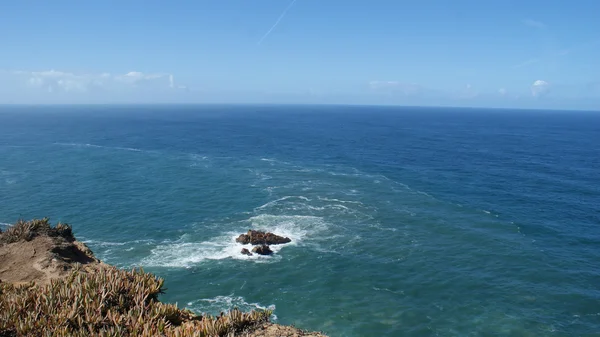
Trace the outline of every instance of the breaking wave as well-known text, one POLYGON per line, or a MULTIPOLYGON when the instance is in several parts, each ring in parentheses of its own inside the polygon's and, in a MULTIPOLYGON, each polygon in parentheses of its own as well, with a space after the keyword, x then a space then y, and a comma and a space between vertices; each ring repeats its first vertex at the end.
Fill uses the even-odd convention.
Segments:
POLYGON ((281 257, 278 253, 287 247, 301 245, 316 237, 317 233, 327 230, 329 225, 321 218, 313 216, 285 215, 277 215, 261 214, 250 218, 243 223, 254 229, 271 232, 291 239, 291 243, 280 245, 271 245, 274 254, 270 256, 264 256, 256 254, 249 256, 240 253, 242 248, 252 249, 252 245, 243 245, 235 241, 238 236, 246 231, 248 226, 240 228, 236 231, 229 231, 208 240, 200 241, 194 241, 191 235, 185 235, 179 240, 175 242, 165 242, 152 249, 150 255, 141 260, 141 265, 146 266, 158 267, 189 268, 208 260, 214 260, 231 259, 249 261, 260 263, 268 263, 280 261, 281 257))
MULTIPOLYGON (((234 296, 234 293, 227 296, 217 296, 213 298, 209 298, 201 299, 190 302, 187 303, 186 308, 197 313, 205 313, 215 315, 232 309, 237 308, 243 311, 258 310, 275 310, 276 306, 273 304, 265 306, 259 303, 249 303, 241 296, 234 296)), ((276 315, 271 318, 277 320, 276 315)))

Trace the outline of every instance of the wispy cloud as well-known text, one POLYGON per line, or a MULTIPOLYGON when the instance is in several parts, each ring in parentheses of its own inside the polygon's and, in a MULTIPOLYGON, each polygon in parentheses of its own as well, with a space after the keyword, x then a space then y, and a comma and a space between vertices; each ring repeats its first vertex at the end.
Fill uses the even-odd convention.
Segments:
POLYGON ((388 81, 374 80, 369 82, 369 87, 372 89, 393 88, 399 86, 400 82, 396 81, 388 81))
POLYGON ((530 27, 531 27, 539 29, 543 29, 547 27, 547 25, 542 22, 536 20, 530 19, 526 19, 522 20, 522 23, 530 27))
POLYGON ((76 73, 53 70, 41 71, 25 71, 21 70, 13 71, 3 71, 0 77, 11 76, 28 87, 34 89, 42 89, 49 93, 69 92, 70 93, 84 93, 92 90, 101 88, 106 89, 116 89, 135 88, 142 84, 146 87, 161 88, 176 88, 172 74, 164 73, 147 73, 132 71, 125 74, 95 73, 76 73))
POLYGON ((271 27, 261 38, 258 42, 257 45, 259 45, 268 37, 275 27, 276 27, 286 14, 289 9, 293 6, 296 1, 297 0, 292 0, 289 4, 284 10, 276 21, 271 27))
POLYGON ((135 84, 139 82, 144 81, 160 79, 167 79, 169 76, 169 74, 159 73, 145 73, 134 71, 132 71, 126 74, 114 76, 115 80, 124 82, 126 83, 135 84))
POLYGON ((33 88, 42 88, 50 93, 57 91, 72 92, 86 92, 90 86, 103 84, 99 77, 86 74, 77 74, 53 70, 48 70, 46 71, 15 71, 14 74, 22 76, 29 86, 33 88))

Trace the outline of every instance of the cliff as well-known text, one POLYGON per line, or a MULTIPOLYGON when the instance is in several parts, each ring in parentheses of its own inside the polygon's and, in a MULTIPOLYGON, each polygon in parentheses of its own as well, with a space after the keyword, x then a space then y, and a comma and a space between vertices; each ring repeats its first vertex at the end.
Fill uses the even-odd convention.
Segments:
POLYGON ((163 291, 164 280, 142 270, 125 271, 106 264, 97 259, 86 245, 76 240, 69 225, 61 224, 52 227, 47 219, 27 221, 20 221, 0 234, 0 336, 129 336, 246 336, 250 337, 299 336, 326 337, 322 334, 302 331, 293 327, 269 323, 271 311, 255 311, 248 313, 233 309, 216 317, 198 315, 175 305, 162 303, 157 298, 163 291))

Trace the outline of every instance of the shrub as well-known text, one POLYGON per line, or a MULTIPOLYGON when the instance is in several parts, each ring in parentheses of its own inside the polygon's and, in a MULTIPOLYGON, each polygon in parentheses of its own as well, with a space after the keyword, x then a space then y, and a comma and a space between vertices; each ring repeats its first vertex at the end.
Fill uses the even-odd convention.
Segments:
POLYGON ((71 226, 65 224, 59 223, 54 227, 51 226, 48 218, 36 219, 29 221, 20 220, 14 225, 9 227, 3 232, 0 231, 0 244, 8 244, 21 241, 29 241, 38 236, 45 235, 52 237, 61 237, 70 242, 75 241, 75 239, 73 235, 71 226))
MULTIPOLYGON (((124 271, 110 266, 100 266, 93 272, 86 272, 78 267, 66 278, 52 280, 49 285, 39 286, 32 283, 18 286, 0 282, 0 336, 138 336, 142 337, 149 336, 182 337, 187 336, 227 336, 268 320, 272 312, 267 310, 244 313, 236 309, 216 317, 208 316, 198 316, 188 310, 180 309, 175 305, 158 302, 158 295, 163 292, 164 280, 141 270, 124 271)), ((16 231, 14 235, 19 236, 25 231, 16 231)))

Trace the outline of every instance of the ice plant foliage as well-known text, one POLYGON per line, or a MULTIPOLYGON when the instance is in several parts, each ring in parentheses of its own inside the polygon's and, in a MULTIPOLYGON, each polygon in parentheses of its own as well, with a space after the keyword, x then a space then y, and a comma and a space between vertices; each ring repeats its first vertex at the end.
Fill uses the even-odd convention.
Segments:
MULTIPOLYGON (((197 315, 188 310, 179 308, 172 304, 161 303, 158 299, 159 294, 163 293, 164 280, 142 270, 123 270, 103 264, 99 264, 93 268, 84 268, 79 264, 75 264, 73 269, 67 277, 54 279, 48 284, 43 286, 32 283, 17 285, 0 281, 0 337, 35 336, 156 336, 173 337, 196 336, 231 336, 268 320, 272 313, 268 310, 245 313, 235 308, 216 317, 205 315, 197 315)), ((71 226, 60 224, 52 228, 47 219, 28 221, 21 221, 0 234, 0 246, 22 241, 28 241, 39 235, 58 236, 72 239, 71 226)))

